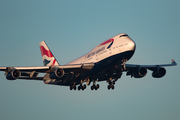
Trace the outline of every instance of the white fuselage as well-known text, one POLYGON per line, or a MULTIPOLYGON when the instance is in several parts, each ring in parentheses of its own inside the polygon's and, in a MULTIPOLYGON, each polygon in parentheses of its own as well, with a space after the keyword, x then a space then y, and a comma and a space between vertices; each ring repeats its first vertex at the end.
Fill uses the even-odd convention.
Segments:
POLYGON ((81 57, 67 64, 76 64, 91 63, 95 63, 112 56, 118 54, 129 51, 135 51, 135 47, 136 47, 135 43, 130 37, 125 34, 121 34, 117 35, 106 41, 100 44, 93 49, 88 53, 81 57))

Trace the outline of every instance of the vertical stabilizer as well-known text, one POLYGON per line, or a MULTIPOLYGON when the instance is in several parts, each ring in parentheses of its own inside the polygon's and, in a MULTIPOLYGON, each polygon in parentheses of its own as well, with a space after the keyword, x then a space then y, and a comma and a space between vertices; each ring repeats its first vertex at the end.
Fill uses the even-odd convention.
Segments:
POLYGON ((45 66, 50 66, 59 65, 59 64, 56 59, 53 55, 48 47, 44 41, 41 41, 39 44, 42 57, 44 65, 45 66))

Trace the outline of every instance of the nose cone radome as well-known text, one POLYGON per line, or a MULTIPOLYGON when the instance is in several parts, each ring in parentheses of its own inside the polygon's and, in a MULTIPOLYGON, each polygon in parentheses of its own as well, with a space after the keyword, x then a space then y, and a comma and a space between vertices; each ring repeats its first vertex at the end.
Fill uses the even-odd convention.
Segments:
POLYGON ((130 43, 129 42, 130 46, 130 50, 131 50, 135 51, 136 47, 136 44, 132 39, 130 43))

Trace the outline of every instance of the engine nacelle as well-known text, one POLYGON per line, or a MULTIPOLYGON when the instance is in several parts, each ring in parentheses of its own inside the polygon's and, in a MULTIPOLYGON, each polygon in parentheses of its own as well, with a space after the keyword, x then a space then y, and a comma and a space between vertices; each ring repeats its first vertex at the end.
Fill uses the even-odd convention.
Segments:
POLYGON ((152 76, 155 78, 159 78, 163 77, 166 73, 166 69, 164 68, 158 68, 157 70, 153 71, 152 76))
POLYGON ((142 67, 143 68, 140 68, 136 71, 134 73, 134 77, 136 78, 140 78, 144 77, 147 73, 147 69, 142 67))
POLYGON ((10 80, 14 80, 20 77, 21 73, 19 70, 13 69, 13 70, 9 72, 6 76, 6 79, 10 80))
POLYGON ((53 79, 61 78, 64 74, 65 73, 63 69, 59 68, 56 69, 52 72, 50 74, 50 78, 53 79))

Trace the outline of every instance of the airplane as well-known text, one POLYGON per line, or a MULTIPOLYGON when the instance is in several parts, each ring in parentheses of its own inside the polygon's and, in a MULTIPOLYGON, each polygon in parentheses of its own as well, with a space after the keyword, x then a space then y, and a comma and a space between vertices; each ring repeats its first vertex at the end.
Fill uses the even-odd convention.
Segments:
POLYGON ((142 78, 147 74, 147 70, 152 71, 152 77, 157 78, 161 78, 166 74, 166 70, 164 67, 172 66, 176 66, 177 64, 173 59, 171 64, 153 65, 145 65, 125 64, 133 55, 136 48, 136 44, 127 34, 123 33, 115 36, 103 42, 97 46, 88 53, 65 65, 60 65, 44 41, 41 41, 39 44, 44 66, 26 67, 0 67, 0 71, 5 71, 6 79, 9 80, 23 79, 32 80, 39 80, 44 81, 45 84, 50 84, 64 86, 69 86, 70 90, 82 90, 86 89, 86 85, 90 85, 92 81, 91 90, 96 90, 100 88, 100 85, 95 82, 107 81, 108 85, 107 88, 108 90, 113 89, 116 82, 121 77, 123 72, 126 72, 126 75, 136 78, 142 78), (39 73, 45 73, 45 76, 38 76, 39 73))

